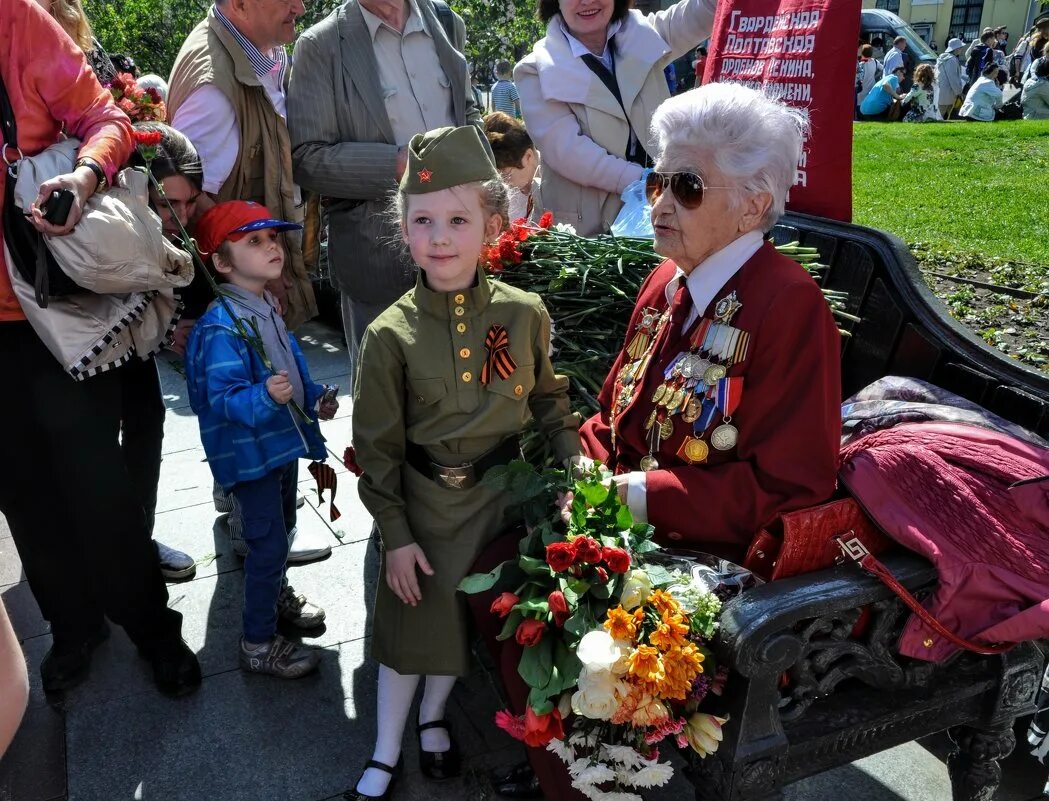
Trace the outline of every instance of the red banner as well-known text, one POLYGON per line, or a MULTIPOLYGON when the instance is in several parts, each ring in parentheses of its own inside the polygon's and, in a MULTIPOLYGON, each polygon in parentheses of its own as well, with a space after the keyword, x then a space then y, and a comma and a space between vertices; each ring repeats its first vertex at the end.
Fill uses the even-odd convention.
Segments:
POLYGON ((794 186, 789 194, 788 209, 850 222, 852 215, 852 127, 861 0, 723 0, 719 3, 703 82, 735 82, 764 90, 769 95, 805 111, 812 126, 794 186))

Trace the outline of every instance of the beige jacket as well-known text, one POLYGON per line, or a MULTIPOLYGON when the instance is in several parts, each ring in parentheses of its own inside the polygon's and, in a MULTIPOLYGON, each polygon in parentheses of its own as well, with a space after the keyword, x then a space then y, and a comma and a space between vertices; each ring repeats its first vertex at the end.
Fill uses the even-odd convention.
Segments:
MULTIPOLYGON (((286 122, 277 112, 257 77, 247 54, 210 10, 207 17, 195 27, 181 48, 172 71, 167 105, 169 118, 173 119, 179 107, 197 87, 207 84, 214 85, 226 95, 235 110, 240 133, 240 149, 237 162, 216 197, 219 202, 236 199, 260 202, 281 219, 304 224, 304 205, 296 205, 291 156, 291 143, 286 122)), ((312 285, 303 260, 302 231, 289 231, 284 234, 286 253, 284 276, 288 291, 283 316, 289 330, 314 317, 318 311, 312 285)))
POLYGON ((663 71, 668 64, 710 36, 717 0, 681 0, 670 8, 647 16, 631 9, 616 36, 615 70, 624 104, 629 112, 629 124, 616 98, 579 58, 573 56, 558 14, 548 23, 547 34, 515 68, 514 79, 520 95, 526 126, 543 159, 542 195, 546 208, 554 213, 556 222, 572 224, 580 235, 591 236, 608 231, 621 207, 620 193, 641 175, 642 167, 625 160, 631 126, 653 158, 656 150, 649 124, 656 109, 670 94, 663 71))
MULTIPOLYGON (((130 168, 118 174, 114 188, 91 196, 73 235, 48 238, 48 246, 66 273, 79 285, 103 294, 86 293, 51 299, 46 309, 36 303, 34 287, 21 277, 5 247, 5 255, 13 289, 29 324, 71 377, 81 380, 121 365, 136 355, 143 359, 159 350, 167 341, 179 317, 180 307, 172 289, 188 285, 194 276, 191 257, 164 238, 160 220, 148 207, 147 176, 130 168)), ((36 190, 23 190, 21 175, 16 190, 16 203, 31 203, 36 190)))

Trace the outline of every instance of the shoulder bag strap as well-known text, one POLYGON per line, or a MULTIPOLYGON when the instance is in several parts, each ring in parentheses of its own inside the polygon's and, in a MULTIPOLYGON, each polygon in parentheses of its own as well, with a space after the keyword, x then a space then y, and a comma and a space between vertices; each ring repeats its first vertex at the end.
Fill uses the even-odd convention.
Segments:
MULTIPOLYGON (((652 161, 635 132, 624 104, 618 82, 613 71, 609 70, 599 58, 589 52, 580 57, 584 63, 602 82, 615 98, 623 111, 629 130, 629 138, 628 149, 624 158, 643 167, 652 166, 652 161)), ((614 70, 614 44, 610 43, 608 47, 612 48, 613 68, 614 70)))
POLYGON ((449 5, 443 0, 431 0, 431 4, 443 28, 449 42, 455 47, 454 30, 454 19, 453 12, 449 5))
POLYGON ((928 611, 892 574, 858 539, 846 539, 837 536, 836 541, 846 559, 851 560, 867 573, 878 579, 905 603, 924 624, 956 647, 983 655, 995 655, 1009 651, 1013 645, 981 645, 965 639, 953 633, 928 611))

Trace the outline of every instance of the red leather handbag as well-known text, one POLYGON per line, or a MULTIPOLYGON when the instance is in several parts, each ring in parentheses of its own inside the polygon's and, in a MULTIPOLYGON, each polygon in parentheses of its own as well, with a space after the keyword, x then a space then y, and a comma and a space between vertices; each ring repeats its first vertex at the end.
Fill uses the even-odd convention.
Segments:
POLYGON ((851 497, 821 505, 782 514, 775 522, 759 532, 752 543, 744 561, 744 567, 765 580, 775 580, 831 567, 842 558, 842 550, 838 543, 839 538, 847 542, 858 539, 868 553, 879 554, 893 546, 894 542, 881 532, 851 497))

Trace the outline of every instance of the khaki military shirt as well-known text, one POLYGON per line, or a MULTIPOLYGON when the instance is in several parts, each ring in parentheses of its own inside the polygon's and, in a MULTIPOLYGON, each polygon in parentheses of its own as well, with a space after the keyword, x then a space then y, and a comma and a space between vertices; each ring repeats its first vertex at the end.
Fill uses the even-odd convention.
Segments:
POLYGON ((407 145, 413 136, 431 130, 456 124, 450 82, 442 67, 428 27, 414 2, 409 2, 410 14, 406 21, 403 32, 398 32, 361 5, 360 9, 372 39, 386 109, 397 145, 407 145))
POLYGON ((402 470, 413 470, 404 460, 406 440, 421 445, 435 462, 452 466, 477 459, 508 437, 522 432, 533 416, 560 460, 580 453, 577 417, 570 411, 567 378, 555 374, 549 355, 551 330, 549 315, 538 296, 488 279, 479 269, 479 281, 473 288, 447 294, 426 288, 422 271, 415 287, 382 313, 368 328, 363 339, 353 404, 353 439, 358 463, 364 472, 358 484, 361 500, 375 519, 388 549, 398 548, 416 541, 406 518, 402 470), (515 369, 505 380, 494 373, 489 384, 479 382, 486 357, 485 338, 495 323, 506 328, 515 369))

